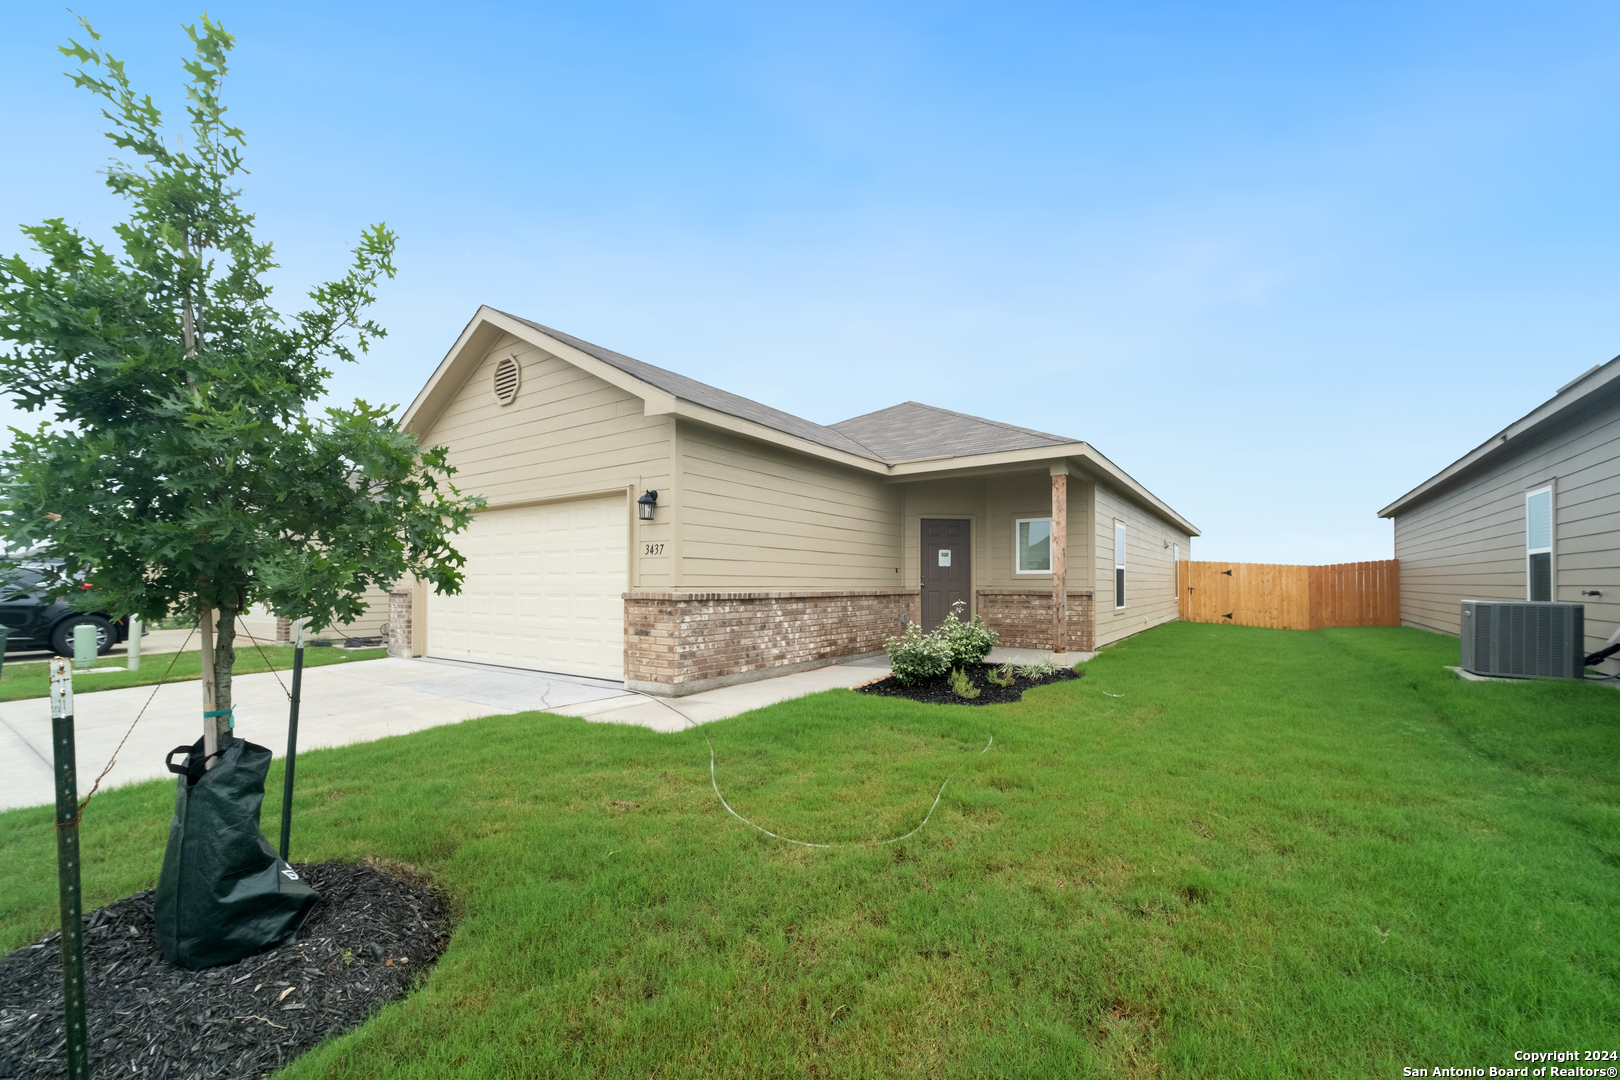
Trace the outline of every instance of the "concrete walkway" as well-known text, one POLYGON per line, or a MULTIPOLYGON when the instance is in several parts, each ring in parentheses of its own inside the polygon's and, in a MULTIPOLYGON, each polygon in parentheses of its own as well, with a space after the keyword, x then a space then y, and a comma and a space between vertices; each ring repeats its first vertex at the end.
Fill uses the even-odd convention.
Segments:
MULTIPOLYGON (((299 731, 300 749, 346 745, 484 716, 536 710, 601 722, 635 724, 667 733, 826 689, 856 686, 887 674, 887 661, 879 656, 682 697, 656 700, 624 691, 619 683, 452 662, 388 658, 311 668, 304 671, 299 731)), ((80 793, 86 793, 137 715, 152 700, 101 789, 167 775, 163 758, 173 747, 193 743, 200 736, 201 686, 196 680, 165 685, 153 697, 153 686, 77 693, 75 697, 75 727, 80 793)), ((48 698, 0 703, 0 809, 53 802, 48 698)), ((288 697, 274 673, 236 677, 233 688, 237 734, 283 754, 286 744, 288 697)), ((93 676, 78 679, 81 689, 93 676)))

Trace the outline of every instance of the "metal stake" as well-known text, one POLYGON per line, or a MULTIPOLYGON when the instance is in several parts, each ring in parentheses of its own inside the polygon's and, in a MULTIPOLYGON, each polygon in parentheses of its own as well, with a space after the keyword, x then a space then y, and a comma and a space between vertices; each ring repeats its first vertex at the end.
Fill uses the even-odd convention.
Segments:
POLYGON ((80 851, 71 669, 68 659, 58 657, 50 661, 51 685, 52 738, 56 781, 56 829, 58 853, 61 939, 68 1074, 69 1080, 88 1080, 90 1075, 87 1034, 82 932, 83 928, 80 871, 80 851))
POLYGON ((285 766, 283 802, 280 839, 280 856, 283 862, 289 862, 290 838, 300 698, 305 642, 305 620, 299 618, 295 625, 294 653, 290 697, 290 709, 288 739, 285 766))

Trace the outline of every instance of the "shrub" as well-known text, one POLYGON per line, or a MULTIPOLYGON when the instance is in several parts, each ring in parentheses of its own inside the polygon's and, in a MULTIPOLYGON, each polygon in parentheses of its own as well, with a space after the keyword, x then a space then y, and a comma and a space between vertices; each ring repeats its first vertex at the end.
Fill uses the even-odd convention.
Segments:
POLYGON ((888 638, 884 644, 894 678, 903 685, 910 686, 944 674, 951 668, 951 655, 947 644, 938 632, 925 635, 918 623, 908 623, 901 636, 888 638))
POLYGON ((982 691, 973 685, 969 676, 962 668, 954 668, 950 676, 950 685, 953 692, 959 698, 969 700, 979 697, 982 691))
POLYGON ((1016 680, 1016 673, 1012 664, 1004 664, 987 675, 991 682, 1001 687, 1006 688, 1012 687, 1016 680))
POLYGON ((1057 670, 1057 665, 1050 659, 1044 659, 1033 663, 1018 666, 1017 671, 1020 676, 1027 678, 1039 678, 1051 675, 1057 670))
POLYGON ((935 634, 944 641, 949 651, 951 666, 959 668, 980 663, 997 643, 997 635, 984 624, 982 617, 977 615, 969 622, 962 622, 959 611, 965 606, 963 601, 956 601, 935 634))

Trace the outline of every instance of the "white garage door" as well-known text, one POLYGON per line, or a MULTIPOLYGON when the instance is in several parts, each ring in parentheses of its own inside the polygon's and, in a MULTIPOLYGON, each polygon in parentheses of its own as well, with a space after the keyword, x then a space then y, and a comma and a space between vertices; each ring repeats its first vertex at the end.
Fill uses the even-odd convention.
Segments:
POLYGON ((455 596, 428 596, 427 652, 430 656, 613 679, 622 679, 624 594, 626 590, 627 527, 624 495, 479 513, 454 543, 467 559, 462 594, 455 596))

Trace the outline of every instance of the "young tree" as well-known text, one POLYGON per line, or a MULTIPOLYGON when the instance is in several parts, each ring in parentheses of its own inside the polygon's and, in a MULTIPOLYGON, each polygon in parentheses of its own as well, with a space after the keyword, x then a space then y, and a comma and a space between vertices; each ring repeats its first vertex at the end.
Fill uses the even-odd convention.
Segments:
MULTIPOLYGON (((445 593, 459 590, 463 559, 449 543, 483 501, 459 493, 443 447, 425 449, 393 423, 390 408, 366 404, 316 410, 333 358, 348 362, 386 332, 364 314, 382 277, 393 277, 394 234, 381 224, 363 231, 347 274, 309 292, 309 308, 286 319, 271 306, 266 276, 277 264, 238 201, 244 133, 226 122, 220 91, 233 38, 205 14, 200 26, 186 26, 195 54, 185 63, 189 143, 166 141, 159 108, 133 90, 122 62, 78 40, 60 50, 80 65, 72 81, 101 98, 112 143, 138 160, 111 164, 105 183, 132 205, 128 219, 114 227, 116 254, 56 218, 23 229, 39 256, 0 259, 0 386, 23 408, 52 417, 32 432, 13 429, 11 446, 0 453, 0 533, 9 545, 61 560, 60 594, 87 577, 94 587, 74 602, 151 619, 216 613, 212 689, 219 728, 228 728, 236 616, 255 602, 319 628, 359 616, 365 589, 415 575, 445 593)), ((91 43, 100 36, 80 19, 91 43)))

